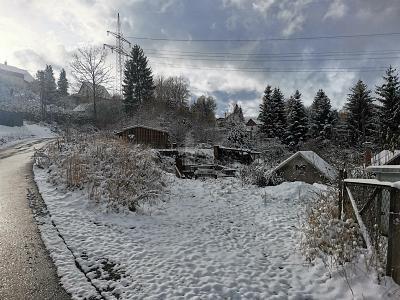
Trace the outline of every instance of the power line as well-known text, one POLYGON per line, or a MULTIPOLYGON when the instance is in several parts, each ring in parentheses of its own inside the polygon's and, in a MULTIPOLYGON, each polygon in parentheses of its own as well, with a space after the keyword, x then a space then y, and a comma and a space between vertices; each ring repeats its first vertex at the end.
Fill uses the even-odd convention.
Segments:
POLYGON ((285 41, 308 40, 331 39, 353 38, 368 37, 377 37, 396 36, 400 36, 400 32, 390 32, 388 33, 372 33, 362 34, 342 35, 320 36, 313 36, 278 38, 273 38, 251 39, 179 39, 165 38, 143 37, 133 36, 127 37, 128 39, 143 40, 157 41, 180 42, 254 42, 277 41, 285 41))
MULTIPOLYGON (((344 57, 340 58, 312 58, 290 59, 221 59, 213 57, 203 58, 199 57, 190 58, 190 60, 197 61, 208 61, 231 62, 296 62, 319 61, 343 61, 366 60, 387 60, 400 59, 400 56, 382 57, 364 57, 356 56, 358 57, 348 58, 344 57)), ((187 58, 178 56, 174 57, 173 56, 169 56, 149 55, 149 57, 157 59, 162 59, 183 60, 187 60, 187 58)))
POLYGON ((148 49, 144 49, 145 52, 150 52, 151 54, 172 55, 186 56, 190 57, 192 56, 196 57, 200 56, 209 57, 241 56, 269 57, 280 57, 303 56, 332 56, 336 55, 341 56, 356 56, 372 54, 377 55, 397 54, 400 53, 400 50, 386 50, 364 51, 360 50, 356 51, 335 51, 313 52, 298 52, 264 53, 254 53, 246 52, 248 53, 220 52, 213 52, 191 51, 164 50, 148 49))
POLYGON ((251 68, 252 67, 244 68, 237 68, 215 67, 200 67, 192 65, 179 65, 164 63, 153 63, 156 65, 161 65, 168 66, 173 68, 182 69, 205 70, 230 71, 248 72, 253 73, 266 73, 270 72, 279 73, 299 73, 320 72, 324 73, 326 72, 345 73, 357 71, 358 72, 382 72, 386 70, 386 67, 375 67, 353 68, 324 68, 302 69, 278 69, 257 67, 251 68))

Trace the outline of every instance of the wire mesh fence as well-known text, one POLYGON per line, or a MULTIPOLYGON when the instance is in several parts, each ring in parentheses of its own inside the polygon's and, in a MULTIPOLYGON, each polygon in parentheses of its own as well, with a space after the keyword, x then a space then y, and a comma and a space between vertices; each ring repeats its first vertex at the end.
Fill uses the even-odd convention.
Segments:
POLYGON ((371 261, 370 261, 373 266, 379 272, 381 276, 387 275, 387 251, 388 247, 389 217, 391 188, 386 186, 359 184, 346 183, 345 195, 343 205, 344 218, 357 218, 356 213, 358 213, 358 217, 361 218, 363 225, 365 226, 367 237, 363 237, 369 240, 370 246, 372 252, 371 261), (353 205, 351 202, 351 197, 353 201, 353 205))

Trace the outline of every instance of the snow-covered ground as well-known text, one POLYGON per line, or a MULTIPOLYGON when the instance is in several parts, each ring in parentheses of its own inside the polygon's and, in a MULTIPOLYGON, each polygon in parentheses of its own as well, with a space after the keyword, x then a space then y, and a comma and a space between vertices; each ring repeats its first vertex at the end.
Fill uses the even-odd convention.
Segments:
POLYGON ((12 127, 0 125, 0 149, 18 143, 22 140, 25 140, 35 138, 51 138, 56 136, 48 127, 43 126, 39 124, 35 124, 24 122, 24 125, 19 127, 18 126, 12 127))
MULTIPOLYGON (((101 292, 103 299, 354 299, 344 277, 333 273, 332 278, 322 264, 311 266, 306 264, 298 249, 298 222, 310 193, 322 187, 299 182, 285 183, 275 187, 259 188, 252 186, 243 186, 234 178, 200 181, 179 179, 169 176, 169 192, 160 204, 139 214, 119 214, 109 213, 90 202, 84 191, 68 192, 47 182, 47 171, 35 168, 35 177, 40 191, 47 205, 50 215, 39 214, 40 227, 44 241, 57 267, 62 284, 74 299, 94 298, 101 292)), ((376 285, 373 276, 363 272, 361 265, 356 274, 349 275, 349 280, 356 299, 395 299, 399 295, 395 285, 376 285), (390 297, 394 292, 398 295, 390 297)))

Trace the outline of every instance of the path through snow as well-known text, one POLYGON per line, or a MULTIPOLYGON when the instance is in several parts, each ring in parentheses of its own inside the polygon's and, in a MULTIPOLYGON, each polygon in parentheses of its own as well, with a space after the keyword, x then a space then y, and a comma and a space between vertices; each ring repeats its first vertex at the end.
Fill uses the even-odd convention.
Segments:
MULTIPOLYGON (((105 299, 325 299, 353 299, 343 277, 335 276, 331 279, 323 265, 307 266, 298 251, 298 215, 302 214, 308 195, 319 188, 300 182, 282 184, 276 187, 258 188, 252 186, 242 187, 236 179, 223 179, 202 181, 182 180, 170 177, 171 192, 165 197, 167 201, 153 209, 151 215, 126 215, 106 214, 88 202, 84 192, 63 193, 46 182, 46 172, 36 169, 35 173, 39 188, 52 216, 52 220, 94 285, 100 289, 105 299)), ((63 285, 78 300, 96 293, 80 273, 76 275, 63 264, 59 270, 63 285)), ((380 299, 388 297, 387 287, 377 285, 363 273, 353 277, 351 283, 357 299, 380 299)), ((68 252, 60 243, 52 242, 50 227, 42 228, 44 239, 56 262, 68 261, 68 252)))

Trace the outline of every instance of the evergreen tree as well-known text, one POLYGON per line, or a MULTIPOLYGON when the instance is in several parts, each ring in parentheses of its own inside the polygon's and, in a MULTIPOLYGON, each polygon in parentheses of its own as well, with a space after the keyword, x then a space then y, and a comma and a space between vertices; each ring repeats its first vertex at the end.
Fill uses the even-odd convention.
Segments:
POLYGON ((352 143, 362 143, 366 141, 367 137, 371 136, 373 128, 374 107, 373 100, 371 96, 371 92, 363 81, 359 80, 350 90, 351 93, 348 95, 347 102, 345 106, 348 112, 348 116, 346 120, 346 124, 348 129, 350 133, 350 139, 352 143))
POLYGON ((308 121, 307 116, 304 105, 302 104, 300 91, 296 90, 295 94, 288 100, 287 107, 287 125, 285 137, 285 141, 291 149, 297 149, 300 142, 305 140, 308 129, 308 121))
POLYGON ((262 123, 261 131, 266 134, 266 137, 283 139, 284 138, 286 123, 284 97, 282 93, 279 88, 275 88, 272 92, 269 86, 268 86, 265 91, 263 99, 262 110, 260 113, 259 118, 262 123))
POLYGON ((148 61, 146 56, 144 54, 143 50, 140 46, 136 45, 132 49, 129 60, 125 64, 123 87, 123 91, 125 108, 126 112, 130 113, 134 111, 138 106, 147 102, 153 97, 153 92, 155 88, 151 69, 148 65, 148 61))
POLYGON ((60 73, 59 78, 57 82, 58 92, 59 96, 64 97, 64 96, 68 96, 68 91, 69 83, 66 77, 66 73, 64 69, 62 69, 60 73))
POLYGON ((376 88, 376 93, 379 97, 377 99, 382 105, 380 113, 380 125, 380 136, 384 146, 389 147, 397 147, 400 143, 399 138, 400 140, 400 84, 398 74, 395 69, 390 66, 386 72, 386 76, 383 77, 384 83, 376 88))
POLYGON ((331 107, 330 100, 321 88, 317 93, 311 106, 310 123, 310 129, 312 137, 317 137, 325 139, 330 139, 332 134, 333 127, 334 121, 334 116, 332 110, 331 112, 331 107))
POLYGON ((41 106, 41 116, 42 120, 45 120, 47 116, 47 105, 54 103, 56 98, 56 85, 53 70, 51 65, 46 65, 46 69, 37 71, 36 78, 36 82, 35 84, 37 88, 39 94, 41 106))
POLYGON ((47 104, 55 103, 57 91, 57 86, 55 80, 54 73, 51 65, 46 65, 46 69, 44 71, 44 82, 45 102, 47 104))
POLYGON ((249 134, 246 129, 244 124, 242 123, 231 123, 230 125, 230 129, 228 133, 226 138, 226 142, 229 147, 238 148, 245 148, 247 149, 251 147, 251 144, 249 134))
POLYGON ((45 120, 46 115, 46 111, 45 92, 45 79, 44 81, 45 76, 45 72, 42 70, 38 70, 36 74, 35 85, 39 94, 40 101, 41 115, 41 119, 44 120, 45 120))
POLYGON ((261 131, 265 133, 269 130, 267 128, 267 124, 271 124, 271 116, 268 108, 271 103, 272 91, 272 89, 270 85, 268 85, 265 90, 261 105, 260 106, 260 110, 259 114, 258 119, 261 123, 261 131))

